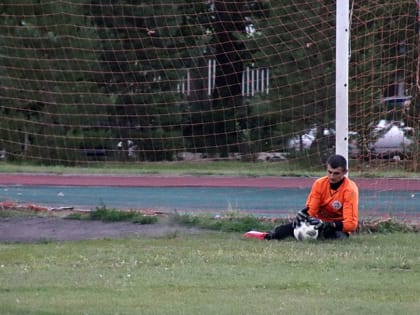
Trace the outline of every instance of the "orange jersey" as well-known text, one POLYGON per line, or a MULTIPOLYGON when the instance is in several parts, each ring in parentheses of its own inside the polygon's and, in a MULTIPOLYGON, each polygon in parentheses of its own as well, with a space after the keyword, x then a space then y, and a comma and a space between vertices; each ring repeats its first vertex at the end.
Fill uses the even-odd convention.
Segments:
POLYGON ((309 194, 306 203, 309 215, 320 219, 327 222, 340 221, 343 223, 343 232, 351 233, 356 230, 358 222, 358 188, 353 181, 346 177, 345 176, 344 181, 337 190, 330 189, 329 177, 325 176, 315 181, 309 194))

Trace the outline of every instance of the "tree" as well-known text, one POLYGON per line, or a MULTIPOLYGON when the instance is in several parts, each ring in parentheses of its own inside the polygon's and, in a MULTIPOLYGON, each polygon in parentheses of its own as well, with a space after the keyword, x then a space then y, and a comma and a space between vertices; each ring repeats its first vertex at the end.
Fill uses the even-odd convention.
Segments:
POLYGON ((99 145, 104 146, 103 131, 91 131, 89 139, 84 137, 84 126, 98 126, 105 112, 104 108, 107 103, 107 97, 97 91, 97 87, 90 74, 96 70, 96 61, 97 57, 95 53, 96 35, 89 26, 89 20, 85 18, 83 2, 78 6, 53 2, 36 6, 26 2, 16 6, 14 2, 4 4, 1 9, 4 20, 0 36, 0 52, 2 56, 0 84, 1 96, 1 128, 0 135, 2 144, 11 159, 28 158, 45 163, 57 163, 80 160, 83 149, 99 145))
POLYGON ((175 94, 175 83, 179 78, 178 70, 182 67, 182 62, 177 61, 178 55, 175 44, 177 27, 181 22, 180 17, 172 13, 182 1, 174 1, 168 13, 168 6, 163 6, 152 1, 115 1, 97 0, 92 2, 90 13, 94 20, 96 29, 101 39, 102 52, 101 59, 101 71, 98 75, 97 81, 107 92, 115 96, 115 107, 110 112, 110 123, 117 133, 117 138, 130 139, 137 144, 141 152, 139 158, 150 160, 172 159, 173 154, 182 147, 181 138, 181 123, 180 101, 175 94))
POLYGON ((403 96, 413 96, 411 112, 415 109, 416 99, 414 85, 416 78, 415 72, 418 55, 418 35, 416 31, 416 4, 412 1, 403 1, 396 5, 395 1, 387 0, 378 5, 377 1, 368 1, 364 3, 355 3, 353 9, 353 16, 358 18, 352 19, 352 31, 351 42, 352 52, 350 64, 350 113, 351 119, 350 124, 354 130, 360 134, 360 147, 364 158, 369 157, 369 145, 372 141, 372 131, 380 119, 397 120, 402 120, 412 126, 415 120, 407 119, 405 107, 392 102, 383 102, 384 97, 398 96, 398 86, 404 87, 403 96))
MULTIPOLYGON (((196 95, 190 102, 192 113, 187 119, 190 123, 191 127, 184 129, 184 134, 188 137, 194 137, 194 146, 212 153, 218 152, 223 156, 227 156, 231 152, 239 152, 244 139, 243 135, 249 127, 246 120, 247 104, 243 102, 242 91, 242 73, 245 65, 249 63, 252 58, 252 52, 247 50, 244 42, 247 26, 251 17, 260 11, 253 9, 259 1, 212 1, 209 8, 196 6, 194 8, 207 9, 194 17, 190 14, 198 10, 190 10, 184 26, 190 29, 194 27, 202 31, 202 35, 197 38, 194 46, 205 47, 203 56, 198 60, 202 61, 199 68, 206 69, 208 60, 214 60, 216 64, 216 69, 213 88, 210 97, 206 94, 205 84, 197 88, 203 92, 196 95)), ((203 71, 198 75, 202 78, 207 78, 207 74, 203 71)))
POLYGON ((253 139, 259 139, 262 149, 281 150, 286 149, 288 139, 296 135, 302 135, 302 130, 308 130, 314 126, 319 129, 318 136, 322 137, 322 129, 330 128, 334 118, 334 77, 335 29, 334 25, 335 11, 335 4, 330 1, 324 1, 310 2, 302 0, 294 1, 292 6, 289 2, 279 1, 272 3, 269 13, 265 12, 255 21, 256 30, 261 30, 261 36, 253 36, 247 42, 248 47, 260 47, 254 57, 255 64, 270 67, 270 94, 263 107, 259 103, 259 98, 251 106, 251 116, 256 115, 260 118, 253 120, 253 139))

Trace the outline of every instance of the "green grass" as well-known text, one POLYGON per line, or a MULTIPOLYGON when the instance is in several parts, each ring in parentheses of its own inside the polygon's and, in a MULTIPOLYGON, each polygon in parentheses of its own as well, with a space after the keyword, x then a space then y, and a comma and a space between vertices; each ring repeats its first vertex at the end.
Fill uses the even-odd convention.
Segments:
POLYGON ((319 168, 308 172, 306 167, 302 168, 300 164, 288 162, 276 163, 250 162, 228 161, 204 162, 186 162, 152 162, 128 163, 90 164, 89 166, 81 167, 51 166, 43 166, 28 164, 17 164, 4 162, 0 163, 0 172, 19 173, 39 173, 62 174, 110 174, 133 175, 158 174, 175 175, 213 175, 258 176, 315 176, 323 169, 319 168))
POLYGON ((37 212, 33 211, 25 211, 23 212, 19 210, 11 209, 1 209, 0 212, 0 218, 19 217, 25 216, 27 217, 36 216, 40 216, 41 214, 37 212))
POLYGON ((173 215, 170 219, 174 222, 182 225, 198 227, 204 229, 221 231, 222 232, 245 232, 251 230, 268 231, 272 229, 277 225, 284 223, 288 219, 264 219, 254 216, 246 214, 238 214, 234 212, 229 212, 228 211, 217 216, 208 215, 180 214, 173 215))
MULTIPOLYGON (((271 162, 252 162, 230 161, 198 162, 156 162, 122 163, 103 163, 93 164, 83 167, 47 166, 43 166, 21 163, 18 164, 5 162, 0 162, 0 173, 39 173, 62 174, 101 174, 138 175, 156 174, 159 175, 201 175, 250 176, 282 176, 315 177, 325 175, 325 171, 323 165, 310 165, 299 160, 289 160, 291 161, 271 162)), ((405 164, 391 163, 387 163, 378 160, 361 167, 360 162, 350 161, 350 168, 352 177, 396 177, 407 178, 418 177, 418 173, 412 172, 405 164)))
POLYGON ((242 238, 240 233, 209 232, 197 235, 181 235, 158 238, 132 238, 120 240, 101 240, 57 243, 51 242, 40 244, 0 244, 0 311, 1 315, 14 314, 101 314, 242 314, 417 314, 420 307, 420 250, 418 246, 420 233, 359 234, 346 241, 298 242, 291 239, 280 242, 259 241, 242 238))
POLYGON ((156 216, 144 215, 136 211, 122 211, 115 209, 109 209, 104 206, 100 206, 102 207, 97 207, 94 211, 90 211, 88 214, 87 219, 94 220, 99 220, 105 222, 110 222, 127 221, 139 224, 151 224, 155 223, 159 220, 156 216))

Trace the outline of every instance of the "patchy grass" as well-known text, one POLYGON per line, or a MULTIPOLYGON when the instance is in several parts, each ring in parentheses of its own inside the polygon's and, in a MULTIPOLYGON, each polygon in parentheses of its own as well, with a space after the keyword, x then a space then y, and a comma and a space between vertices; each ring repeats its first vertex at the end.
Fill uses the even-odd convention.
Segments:
MULTIPOLYGON (((266 218, 256 217, 251 215, 232 212, 227 212, 226 214, 214 216, 202 214, 175 214, 172 218, 173 221, 179 224, 190 226, 195 226, 200 228, 225 232, 243 232, 251 230, 265 231, 269 231, 278 225, 290 222, 290 219, 278 218, 266 218)), ((394 218, 390 218, 381 220, 373 219, 359 221, 359 227, 357 232, 362 234, 381 233, 396 233, 394 232, 408 233, 412 232, 417 233, 420 231, 420 225, 417 223, 409 223, 400 221, 394 218)))
POLYGON ((119 240, 103 240, 71 242, 48 242, 37 244, 0 244, 0 304, 3 315, 32 314, 90 314, 94 315, 123 314, 241 314, 265 315, 270 314, 336 314, 339 309, 341 314, 418 314, 420 290, 418 282, 420 275, 419 249, 420 233, 359 234, 345 241, 297 242, 292 239, 280 242, 243 239, 239 233, 226 233, 220 232, 157 238, 142 237, 119 240))
MULTIPOLYGON (((273 162, 267 162, 257 161, 253 162, 245 161, 228 161, 224 160, 212 161, 194 161, 160 162, 120 163, 116 162, 102 163, 91 163, 85 166, 72 167, 57 165, 51 165, 45 166, 28 163, 13 163, 4 161, 0 163, 0 173, 38 173, 61 174, 99 174, 140 175, 149 174, 172 175, 200 175, 253 176, 285 176, 308 177, 317 177, 325 174, 325 168, 321 163, 314 165, 303 159, 298 158, 283 161, 273 162)), ((417 178, 418 174, 402 163, 385 162, 382 160, 373 160, 369 163, 353 160, 349 161, 352 176, 357 177, 380 177, 417 178)))
POLYGON ((286 220, 280 219, 264 219, 249 215, 242 215, 236 216, 232 215, 220 216, 199 215, 183 214, 177 214, 173 216, 174 222, 190 226, 194 226, 205 229, 216 230, 226 232, 243 232, 251 230, 271 230, 276 225, 283 223, 286 220))
MULTIPOLYGON (((420 276, 419 246, 420 232, 410 226, 391 219, 377 222, 362 222, 360 232, 348 239, 340 241, 298 242, 292 238, 282 241, 263 241, 242 238, 242 232, 251 229, 267 230, 283 221, 264 219, 228 212, 221 216, 174 215, 155 219, 204 228, 202 233, 193 235, 178 233, 157 237, 145 236, 114 240, 110 239, 66 242, 45 241, 34 244, 0 244, 0 307, 2 315, 34 314, 90 314, 94 315, 123 314, 253 314, 335 314, 339 308, 341 314, 417 314, 420 307, 420 287, 417 280, 420 276)), ((134 219, 121 211, 98 207, 95 219, 117 221, 134 219)), ((12 215, 22 215, 22 211, 11 211, 12 215)), ((32 211, 28 215, 40 215, 32 211)))
MULTIPOLYGON (((289 219, 279 218, 264 218, 232 211, 227 211, 219 215, 197 214, 182 214, 176 213, 172 215, 164 214, 165 220, 190 227, 196 227, 209 230, 214 230, 224 232, 245 232, 251 230, 269 231, 276 226, 290 221, 289 219)), ((65 219, 80 220, 99 220, 105 222, 113 222, 126 221, 138 224, 153 224, 159 222, 163 217, 157 214, 145 214, 138 211, 124 211, 116 209, 110 209, 103 205, 92 211, 86 212, 76 212, 70 213, 64 216, 65 219)), ((417 223, 409 223, 400 221, 394 218, 388 218, 379 220, 375 219, 359 220, 359 225, 358 232, 363 234, 380 233, 393 233, 397 232, 408 233, 412 232, 416 233, 420 231, 420 225, 417 223)), ((29 209, 18 208, 20 209, 0 209, 0 218, 23 216, 49 216, 61 215, 61 212, 54 212, 36 211, 29 209)))
POLYGON ((155 216, 145 215, 137 211, 120 211, 116 209, 109 209, 104 206, 102 206, 93 211, 89 211, 88 218, 92 220, 98 220, 106 222, 131 221, 130 222, 141 224, 147 224, 156 223, 159 219, 155 216))
POLYGON ((14 208, 2 209, 0 207, 0 218, 20 217, 27 217, 40 216, 44 216, 48 214, 46 214, 41 212, 25 209, 12 209, 14 208))
POLYGON ((373 219, 369 221, 363 221, 359 222, 359 232, 366 233, 381 233, 385 234, 388 233, 401 232, 403 233, 416 232, 416 233, 420 231, 420 225, 417 223, 411 223, 403 222, 391 217, 391 218, 379 220, 373 219))
POLYGON ((105 222, 115 222, 126 221, 138 224, 152 224, 158 222, 158 217, 153 215, 146 215, 138 211, 123 211, 116 209, 110 209, 105 206, 102 206, 86 213, 72 213, 66 216, 65 219, 82 220, 97 220, 105 222))

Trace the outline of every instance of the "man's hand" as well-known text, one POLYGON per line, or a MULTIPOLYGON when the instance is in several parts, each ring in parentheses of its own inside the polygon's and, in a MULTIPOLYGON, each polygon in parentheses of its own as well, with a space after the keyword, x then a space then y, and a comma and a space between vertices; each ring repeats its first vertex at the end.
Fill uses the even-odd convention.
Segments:
POLYGON ((296 216, 296 220, 302 222, 302 221, 306 221, 309 217, 308 210, 310 209, 306 207, 306 208, 303 209, 299 211, 298 212, 296 216))
POLYGON ((309 216, 306 221, 311 225, 315 226, 314 227, 314 229, 319 229, 319 227, 323 224, 325 223, 320 219, 313 217, 309 216))
POLYGON ((336 230, 336 226, 334 222, 324 222, 320 220, 319 220, 320 222, 313 227, 316 229, 322 231, 326 232, 324 231, 334 231, 336 230))

